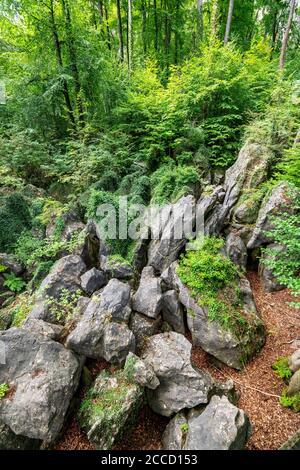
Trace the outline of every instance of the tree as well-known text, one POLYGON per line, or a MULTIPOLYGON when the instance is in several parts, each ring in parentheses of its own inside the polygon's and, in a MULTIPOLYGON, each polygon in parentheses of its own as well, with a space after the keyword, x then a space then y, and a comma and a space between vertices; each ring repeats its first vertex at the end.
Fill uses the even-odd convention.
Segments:
POLYGON ((121 61, 124 61, 124 52, 123 33, 122 18, 120 0, 117 0, 117 10, 118 24, 118 28, 119 44, 121 61))
POLYGON ((203 0, 197 0, 197 29, 199 38, 202 39, 203 37, 203 0))
POLYGON ((128 46, 127 44, 128 52, 128 58, 127 56, 128 64, 128 68, 130 72, 132 70, 132 66, 133 46, 133 32, 132 13, 132 0, 128 0, 128 46))
POLYGON ((231 28, 232 20, 234 5, 234 0, 230 0, 229 4, 227 21, 225 34, 224 41, 225 46, 228 42, 229 41, 231 28))
POLYGON ((285 31, 283 38, 280 57, 280 69, 283 70, 285 66, 285 61, 288 42, 290 32, 296 7, 296 0, 291 0, 290 7, 289 15, 285 31))

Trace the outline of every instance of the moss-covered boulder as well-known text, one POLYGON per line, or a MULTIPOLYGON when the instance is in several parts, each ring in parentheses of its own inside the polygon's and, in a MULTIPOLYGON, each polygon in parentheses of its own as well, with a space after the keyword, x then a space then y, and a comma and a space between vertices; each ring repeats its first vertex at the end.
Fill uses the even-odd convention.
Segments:
POLYGON ((90 442, 94 445, 96 449, 103 450, 111 449, 114 443, 121 438, 124 432, 128 430, 134 422, 137 416, 139 410, 143 402, 143 388, 129 380, 128 374, 121 370, 113 374, 103 371, 97 378, 92 388, 88 390, 81 404, 79 412, 79 425, 85 431, 90 442))

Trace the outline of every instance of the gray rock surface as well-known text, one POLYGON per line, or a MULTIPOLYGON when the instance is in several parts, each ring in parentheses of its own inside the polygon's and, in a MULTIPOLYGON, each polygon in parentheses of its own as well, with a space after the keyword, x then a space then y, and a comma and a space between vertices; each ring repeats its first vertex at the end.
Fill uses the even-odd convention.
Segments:
POLYGON ((161 316, 155 319, 151 319, 147 317, 142 314, 135 312, 133 312, 130 321, 130 328, 135 336, 136 342, 137 350, 142 350, 147 338, 152 336, 158 333, 162 323, 161 316))
POLYGON ((113 258, 114 257, 101 256, 100 265, 101 263, 101 269, 107 274, 109 278, 114 278, 122 280, 129 280, 134 277, 134 273, 133 269, 130 264, 125 261, 118 260, 113 258))
POLYGON ((161 282, 160 278, 155 277, 153 267, 149 266, 143 269, 138 289, 133 297, 132 305, 132 309, 147 316, 154 319, 157 318, 161 311, 162 305, 162 299, 161 282))
POLYGON ((81 286, 83 291, 90 295, 100 289, 107 284, 107 278, 105 273, 95 268, 92 268, 92 269, 88 271, 81 276, 81 286))
POLYGON ((264 262, 267 261, 276 259, 276 253, 281 253, 284 251, 284 247, 275 243, 268 245, 268 249, 272 250, 273 254, 265 252, 263 253, 260 259, 258 271, 260 279, 264 288, 265 292, 274 292, 282 290, 285 288, 277 279, 273 272, 271 268, 266 266, 264 262))
POLYGON ((130 380, 135 382, 141 386, 146 387, 150 389, 155 389, 161 384, 156 376, 152 367, 148 365, 136 355, 130 352, 127 357, 126 362, 124 367, 124 371, 126 375, 130 380))
POLYGON ((202 371, 194 369, 191 364, 191 344, 183 335, 173 332, 155 335, 148 339, 142 358, 154 371, 161 384, 154 390, 147 390, 147 396, 149 405, 155 412, 164 416, 169 416, 185 408, 191 408, 202 403, 207 403, 209 393, 212 387, 212 381, 210 375, 202 371))
POLYGON ((148 252, 148 265, 153 266, 157 272, 161 272, 167 268, 172 262, 176 260, 180 252, 184 247, 189 236, 188 230, 182 230, 183 226, 187 227, 191 226, 193 231, 196 214, 196 202, 194 196, 184 196, 175 204, 169 206, 171 209, 169 216, 164 218, 163 214, 167 213, 167 206, 165 206, 157 219, 156 224, 154 221, 155 230, 158 226, 158 219, 163 220, 163 222, 157 231, 157 237, 152 239, 150 242, 148 252))
POLYGON ((232 232, 227 236, 226 241, 226 243, 225 248, 227 256, 237 265, 240 267, 245 269, 247 264, 247 249, 242 239, 236 234, 232 232))
POLYGON ((300 369, 298 369, 293 375, 291 379, 290 380, 287 390, 287 396, 292 396, 296 394, 300 393, 300 369))
POLYGON ((11 451, 20 450, 38 450, 42 443, 42 441, 31 439, 27 437, 17 435, 12 432, 9 427, 4 424, 0 422, 0 451, 5 450, 13 450, 11 451))
POLYGON ((186 417, 184 413, 180 412, 173 417, 167 425, 162 437, 162 444, 164 450, 173 450, 178 451, 182 450, 182 447, 187 434, 188 426, 188 422, 186 417))
POLYGON ((92 389, 92 393, 86 399, 85 408, 80 412, 79 421, 81 428, 85 431, 90 442, 99 450, 105 450, 112 449, 113 446, 123 434, 129 430, 131 425, 135 422, 138 412, 143 402, 143 390, 139 385, 128 382, 122 371, 111 375, 106 372, 102 372, 97 378, 92 389))
POLYGON ((174 290, 169 290, 163 294, 162 303, 162 312, 163 320, 169 324, 174 331, 178 333, 185 334, 184 312, 182 306, 179 301, 177 292, 174 290))
POLYGON ((300 349, 297 349, 289 358, 289 367, 294 373, 298 371, 300 368, 300 349))
POLYGON ((135 352, 135 337, 131 331, 125 323, 121 323, 111 322, 105 326, 103 336, 101 341, 102 345, 102 356, 107 362, 116 363, 123 363, 125 360, 129 352, 135 352))
POLYGON ((22 328, 29 331, 33 334, 42 336, 46 338, 51 339, 55 341, 59 339, 61 335, 63 330, 62 326, 49 323, 39 319, 27 318, 23 324, 22 328))
POLYGON ((9 427, 14 434, 41 441, 53 442, 61 430, 68 407, 79 382, 81 367, 81 363, 72 352, 67 350, 60 344, 33 334, 25 329, 12 328, 4 332, 0 332, 0 342, 5 345, 5 364, 0 364, 0 383, 7 383, 10 388, 7 396, 0 400, 0 421, 9 427))
POLYGON ((17 276, 21 276, 24 271, 24 267, 17 261, 13 255, 5 253, 0 253, 0 265, 4 266, 7 268, 7 272, 11 272, 17 276))

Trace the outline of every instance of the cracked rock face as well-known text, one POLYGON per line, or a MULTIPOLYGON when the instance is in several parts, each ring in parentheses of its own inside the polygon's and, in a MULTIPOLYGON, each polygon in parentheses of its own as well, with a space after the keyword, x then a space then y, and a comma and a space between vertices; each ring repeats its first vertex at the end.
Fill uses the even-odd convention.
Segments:
POLYGON ((185 408, 191 408, 208 401, 208 395, 212 387, 212 380, 209 374, 203 371, 194 369, 191 363, 191 344, 183 335, 173 332, 154 335, 149 339, 141 358, 153 369, 155 374, 159 380, 160 384, 155 390, 147 390, 147 396, 149 405, 155 412, 164 416, 169 416, 185 408))
POLYGON ((65 416, 71 400, 77 388, 81 371, 81 364, 79 360, 72 352, 67 350, 60 344, 37 335, 23 329, 13 328, 4 332, 0 332, 0 340, 5 346, 5 364, 0 364, 0 383, 6 383, 9 387, 8 393, 0 402, 0 421, 10 428, 14 434, 29 438, 49 442, 54 442, 62 428, 65 416))
POLYGON ((246 414, 228 401, 227 397, 223 397, 213 396, 209 404, 203 409, 193 409, 186 415, 182 413, 178 414, 171 420, 166 429, 163 436, 163 445, 165 450, 239 450, 243 449, 251 433, 251 424, 246 414))
POLYGON ((150 318, 155 319, 159 316, 162 308, 162 300, 161 279, 156 277, 155 277, 153 268, 150 266, 144 268, 142 272, 140 283, 138 289, 134 295, 132 303, 133 310, 145 315, 150 318))

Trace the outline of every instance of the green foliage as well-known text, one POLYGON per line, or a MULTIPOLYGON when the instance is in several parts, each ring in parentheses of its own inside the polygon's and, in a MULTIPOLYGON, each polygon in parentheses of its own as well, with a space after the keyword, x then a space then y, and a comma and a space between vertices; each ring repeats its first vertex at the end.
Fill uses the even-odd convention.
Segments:
POLYGON ((16 300, 13 304, 9 309, 11 311, 12 315, 12 327, 21 327, 23 323, 26 319, 31 311, 33 306, 34 300, 28 293, 24 293, 24 294, 19 295, 16 300))
POLYGON ((276 172, 275 177, 278 181, 282 180, 288 181, 293 184, 300 189, 300 144, 299 144, 285 151, 283 157, 276 167, 277 173, 276 172))
POLYGON ((222 239, 212 237, 205 239, 201 249, 193 251, 188 251, 185 255, 181 257, 177 271, 179 276, 182 281, 190 290, 192 294, 202 307, 208 308, 208 316, 211 321, 216 321, 225 329, 229 329, 237 334, 247 326, 247 320, 239 313, 240 302, 238 286, 238 269, 230 259, 223 255, 220 251, 224 244, 222 239))
POLYGON ((285 407, 290 408, 296 413, 300 412, 300 393, 296 393, 295 395, 291 396, 287 396, 286 391, 287 390, 284 390, 281 397, 280 398, 280 404, 285 407))
POLYGON ((71 320, 78 312, 78 308, 77 306, 78 300, 81 295, 80 289, 75 292, 71 292, 67 289, 62 289, 58 298, 51 297, 46 295, 46 305, 48 306, 51 313, 56 319, 59 322, 65 323, 71 320))
POLYGON ((181 425, 180 428, 183 434, 187 434, 188 430, 189 430, 189 426, 188 423, 185 423, 181 425))
MULTIPOLYGON (((273 216, 271 220, 273 228, 265 234, 269 236, 278 244, 283 246, 283 250, 278 252, 270 248, 263 250, 269 257, 261 261, 269 268, 270 268, 280 283, 291 289, 292 293, 296 296, 300 295, 300 279, 298 274, 300 269, 300 210, 298 193, 292 190, 291 196, 291 200, 294 201, 291 208, 277 216, 273 216)), ((296 301, 293 305, 299 308, 300 303, 296 301)))
POLYGON ((6 271, 7 271, 7 267, 3 265, 0 265, 0 273, 2 273, 6 271))
POLYGON ((282 379, 287 380, 291 378, 292 376, 292 372, 289 367, 288 362, 288 357, 279 357, 272 366, 272 368, 277 376, 281 378, 282 379))
POLYGON ((4 276, 5 280, 3 284, 6 287, 13 292, 17 292, 17 293, 23 290, 26 285, 26 283, 22 278, 18 277, 13 273, 5 273, 4 276))
POLYGON ((197 195, 199 191, 199 187, 200 183, 199 179, 199 175, 194 167, 190 166, 168 166, 162 165, 157 171, 153 173, 151 177, 152 195, 152 203, 161 205, 170 202, 175 202, 184 195, 193 194, 197 195))
POLYGON ((9 386, 7 383, 1 383, 0 386, 0 400, 4 398, 5 398, 5 397, 8 392, 10 387, 9 386))
POLYGON ((31 217, 29 207, 23 196, 20 193, 16 192, 1 199, 0 200, 0 251, 11 251, 13 246, 23 231, 31 227, 31 217))

